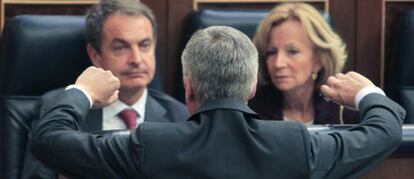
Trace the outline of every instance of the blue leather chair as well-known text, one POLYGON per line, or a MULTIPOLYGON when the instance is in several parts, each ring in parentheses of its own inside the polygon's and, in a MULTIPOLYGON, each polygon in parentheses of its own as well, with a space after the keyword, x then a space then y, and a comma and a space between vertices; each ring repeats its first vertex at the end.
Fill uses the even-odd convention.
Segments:
POLYGON ((25 15, 15 17, 7 21, 3 32, 2 51, 2 55, 0 67, 0 94, 1 99, 0 110, 1 133, 1 174, 0 178, 22 178, 23 165, 27 148, 27 143, 31 129, 31 123, 37 116, 36 107, 37 101, 39 96, 48 91, 56 88, 63 87, 74 82, 76 78, 86 67, 91 65, 85 50, 84 29, 84 18, 81 16, 38 16, 25 15))

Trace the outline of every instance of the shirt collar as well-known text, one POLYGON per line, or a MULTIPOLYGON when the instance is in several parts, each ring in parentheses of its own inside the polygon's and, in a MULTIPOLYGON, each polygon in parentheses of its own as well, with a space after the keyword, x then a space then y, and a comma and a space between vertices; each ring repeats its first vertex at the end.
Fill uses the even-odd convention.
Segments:
POLYGON ((234 110, 243 112, 247 115, 249 115, 254 118, 260 118, 260 116, 255 112, 247 106, 246 102, 239 99, 229 98, 224 98, 220 99, 217 99, 212 101, 206 102, 201 105, 196 113, 192 114, 189 120, 192 120, 193 117, 205 112, 215 110, 234 110))
POLYGON ((123 110, 128 108, 132 108, 139 114, 138 121, 138 122, 142 122, 145 117, 145 107, 147 100, 148 93, 146 88, 141 98, 135 103, 131 106, 130 106, 119 100, 116 100, 115 102, 108 106, 104 108, 103 109, 103 120, 107 120, 116 116, 123 110))

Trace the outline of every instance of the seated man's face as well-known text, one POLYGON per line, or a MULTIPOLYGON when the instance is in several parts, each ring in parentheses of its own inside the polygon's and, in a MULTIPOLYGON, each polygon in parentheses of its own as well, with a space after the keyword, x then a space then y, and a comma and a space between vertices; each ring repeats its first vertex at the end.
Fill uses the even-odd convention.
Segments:
POLYGON ((144 16, 130 16, 118 13, 115 13, 107 18, 103 24, 101 48, 101 54, 94 60, 94 65, 110 71, 121 80, 121 85, 120 92, 127 91, 132 92, 146 87, 153 78, 155 71, 155 42, 153 38, 153 29, 149 20, 144 16))

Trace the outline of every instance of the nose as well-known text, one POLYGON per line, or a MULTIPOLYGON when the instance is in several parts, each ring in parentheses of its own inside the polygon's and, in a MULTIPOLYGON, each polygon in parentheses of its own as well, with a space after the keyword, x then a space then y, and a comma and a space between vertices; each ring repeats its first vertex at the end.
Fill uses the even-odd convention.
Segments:
POLYGON ((287 63, 287 59, 286 55, 282 54, 284 53, 279 53, 274 57, 273 62, 274 60, 274 66, 277 68, 283 68, 287 66, 286 61, 287 63))
POLYGON ((131 47, 131 50, 129 58, 129 63, 136 64, 140 64, 142 61, 142 55, 141 57, 142 53, 141 54, 140 49, 137 47, 133 47, 132 49, 131 47))

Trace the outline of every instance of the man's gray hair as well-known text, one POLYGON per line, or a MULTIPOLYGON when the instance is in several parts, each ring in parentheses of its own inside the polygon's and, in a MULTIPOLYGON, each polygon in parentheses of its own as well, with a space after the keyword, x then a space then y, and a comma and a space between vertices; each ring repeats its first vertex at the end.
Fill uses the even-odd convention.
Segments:
POLYGON ((183 75, 190 77, 195 97, 198 102, 202 103, 222 98, 234 98, 247 101, 255 88, 254 84, 257 80, 258 66, 258 53, 254 45, 246 35, 239 31, 233 28, 224 26, 212 26, 198 31, 192 36, 182 54, 183 75))
POLYGON ((115 13, 119 13, 131 16, 145 16, 151 23, 153 30, 153 35, 154 41, 156 41, 157 35, 157 30, 155 17, 152 11, 146 5, 142 3, 137 0, 101 0, 98 4, 94 5, 88 12, 86 16, 86 38, 87 42, 91 44, 93 48, 99 52, 101 52, 102 32, 104 22, 107 17, 115 13))

